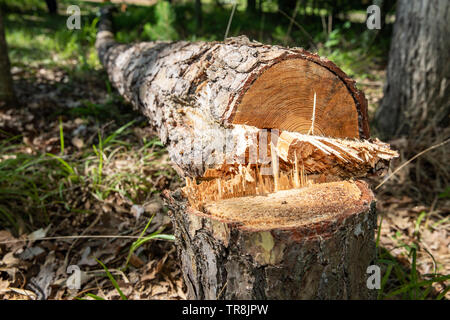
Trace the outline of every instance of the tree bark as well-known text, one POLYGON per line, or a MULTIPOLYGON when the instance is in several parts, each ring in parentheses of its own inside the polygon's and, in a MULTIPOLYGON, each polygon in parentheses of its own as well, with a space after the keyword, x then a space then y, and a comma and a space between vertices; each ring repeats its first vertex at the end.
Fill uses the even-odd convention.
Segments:
POLYGON ((406 135, 415 139, 425 136, 431 132, 434 136, 439 130, 448 130, 450 111, 450 66, 448 62, 450 58, 450 25, 447 20, 450 15, 450 2, 446 0, 426 1, 418 1, 398 0, 396 19, 389 57, 389 63, 387 71, 387 81, 384 91, 384 96, 376 115, 376 124, 384 138, 391 138, 406 135))
POLYGON ((323 183, 310 188, 280 192, 264 197, 231 199, 210 203, 206 212, 199 212, 189 206, 180 192, 165 193, 176 235, 178 252, 185 281, 190 299, 375 299, 375 291, 367 288, 367 267, 375 262, 374 230, 376 223, 375 202, 372 194, 364 183, 347 183, 343 185, 339 183, 332 186, 323 183), (336 194, 343 196, 337 201, 336 194))
POLYGON ((14 91, 12 77, 10 71, 10 61, 9 61, 7 45, 5 37, 5 31, 3 19, 3 14, 0 7, 0 107, 11 106, 15 104, 17 100, 14 91))
POLYGON ((195 11, 196 27, 197 33, 202 27, 202 5, 201 0, 195 0, 195 11))

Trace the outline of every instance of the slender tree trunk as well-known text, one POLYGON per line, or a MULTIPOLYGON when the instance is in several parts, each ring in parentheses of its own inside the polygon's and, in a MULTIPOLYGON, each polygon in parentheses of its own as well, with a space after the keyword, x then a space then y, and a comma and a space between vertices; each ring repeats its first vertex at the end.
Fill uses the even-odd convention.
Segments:
POLYGON ((16 102, 16 98, 14 93, 12 77, 10 71, 10 63, 8 55, 8 51, 5 36, 5 31, 3 18, 3 14, 0 7, 0 107, 14 105, 16 102))
POLYGON ((198 33, 202 27, 202 5, 201 0, 195 0, 195 9, 196 25, 196 29, 198 33))
POLYGON ((278 6, 280 10, 289 15, 292 13, 295 7, 296 3, 296 1, 288 0, 278 0, 278 6))
POLYGON ((389 138, 406 135, 412 138, 426 135, 431 132, 436 132, 438 128, 445 129, 449 127, 450 104, 450 47, 450 0, 418 1, 398 0, 396 19, 389 57, 389 63, 387 71, 387 81, 384 91, 384 96, 376 115, 376 123, 384 137, 389 138))

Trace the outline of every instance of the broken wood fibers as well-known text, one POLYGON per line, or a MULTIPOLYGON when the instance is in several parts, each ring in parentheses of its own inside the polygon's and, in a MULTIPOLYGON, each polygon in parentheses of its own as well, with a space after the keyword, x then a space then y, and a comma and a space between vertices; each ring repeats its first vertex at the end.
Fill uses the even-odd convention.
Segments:
POLYGON ((202 210, 202 205, 206 202, 252 195, 262 195, 283 190, 305 187, 315 183, 323 183, 333 181, 339 181, 346 178, 365 177, 368 173, 377 174, 382 174, 391 158, 397 156, 396 152, 390 149, 388 145, 376 140, 372 142, 337 139, 283 132, 277 140, 276 147, 272 148, 271 155, 279 158, 273 158, 270 164, 271 168, 270 175, 261 175, 262 165, 257 165, 237 166, 223 165, 221 170, 207 170, 198 184, 196 179, 186 178, 186 186, 183 190, 191 205, 198 210, 202 210))

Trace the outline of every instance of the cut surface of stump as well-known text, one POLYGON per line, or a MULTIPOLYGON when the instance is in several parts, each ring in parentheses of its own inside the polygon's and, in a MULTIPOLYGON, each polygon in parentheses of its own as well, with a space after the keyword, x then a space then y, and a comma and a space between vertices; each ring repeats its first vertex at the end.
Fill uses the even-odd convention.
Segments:
POLYGON ((309 228, 313 225, 318 225, 322 223, 345 217, 353 211, 358 212, 368 203, 369 195, 363 195, 361 190, 357 183, 345 181, 318 184, 303 188, 278 191, 264 196, 252 196, 226 199, 208 202, 204 204, 204 210, 215 219, 239 225, 240 229, 255 230, 287 229, 296 228, 309 228))

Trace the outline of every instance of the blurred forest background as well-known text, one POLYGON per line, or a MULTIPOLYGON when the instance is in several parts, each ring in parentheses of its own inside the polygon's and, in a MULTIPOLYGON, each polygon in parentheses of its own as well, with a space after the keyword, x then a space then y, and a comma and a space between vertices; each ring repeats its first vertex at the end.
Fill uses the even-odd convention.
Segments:
MULTIPOLYGON (((47 0, 0 0, 0 6, 8 52, 14 94, 8 97, 8 106, 0 109, 0 296, 4 299, 185 299, 185 288, 177 262, 170 221, 160 195, 163 189, 175 189, 183 184, 171 167, 163 146, 142 115, 133 111, 111 86, 94 47, 99 9, 105 1, 47 0), (77 5, 81 10, 81 30, 69 30, 66 25, 69 5, 77 5), (81 290, 70 289, 69 265, 78 265, 83 270, 81 290), (83 238, 84 235, 112 236, 107 238, 83 238), (40 241, 14 242, 18 239, 34 239, 40 241)), ((399 122, 382 126, 396 117, 393 111, 377 112, 383 104, 397 105, 385 87, 392 39, 398 6, 397 0, 194 0, 131 0, 114 2, 118 9, 114 22, 118 41, 127 42, 163 40, 222 41, 226 37, 242 35, 262 43, 304 48, 330 59, 357 81, 358 88, 364 91, 368 100, 372 136, 387 140, 402 156, 391 164, 393 170, 402 167, 387 181, 374 181, 378 201, 379 225, 377 236, 378 265, 382 267, 383 276, 379 299, 447 299, 450 266, 449 213, 450 205, 448 133, 449 108, 448 83, 436 112, 439 116, 435 122, 418 118, 414 125, 409 118, 398 120, 410 124, 409 128, 395 131, 399 122), (369 30, 366 25, 367 7, 372 4, 380 5, 382 18, 381 29, 369 30)), ((448 72, 448 60, 443 60, 443 71, 448 72)), ((0 72, 5 76, 6 68, 4 63, 0 72)))

